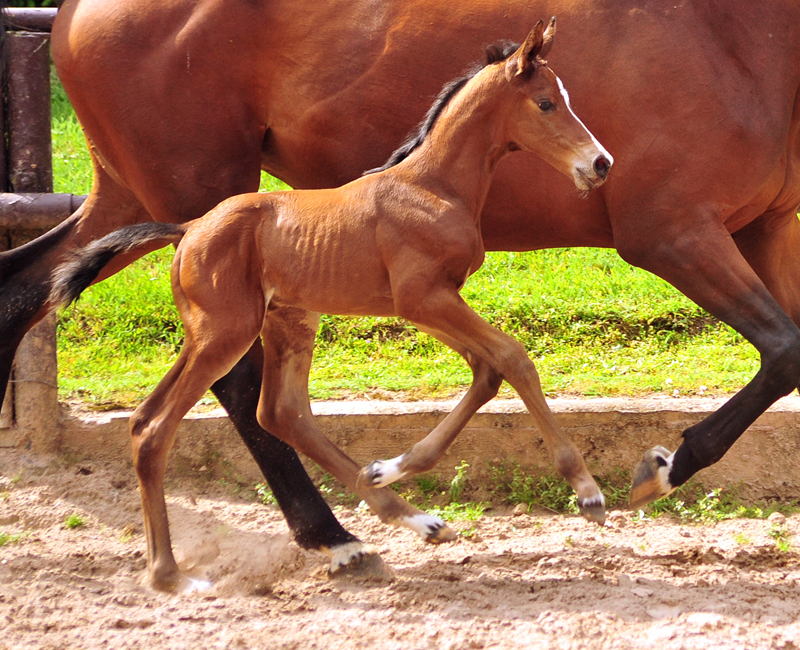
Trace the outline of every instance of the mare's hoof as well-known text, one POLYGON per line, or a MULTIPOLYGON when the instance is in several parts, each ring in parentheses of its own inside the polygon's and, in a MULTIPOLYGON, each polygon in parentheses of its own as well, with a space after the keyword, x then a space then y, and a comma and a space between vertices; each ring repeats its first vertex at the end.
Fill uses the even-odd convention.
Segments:
POLYGON ((583 501, 579 500, 578 503, 580 514, 587 520, 602 525, 605 523, 606 517, 606 511, 604 501, 601 496, 600 498, 596 498, 588 499, 583 501))
POLYGON ((664 447, 658 446, 646 451, 643 458, 637 465, 634 471, 630 499, 630 508, 636 510, 649 503, 665 496, 674 490, 669 481, 669 473, 671 469, 674 455, 664 447))
POLYGON ((330 578, 345 578, 352 577, 376 579, 383 581, 393 581, 395 577, 394 573, 390 567, 386 564, 379 554, 375 552, 368 551, 360 554, 353 558, 347 564, 339 565, 334 569, 332 564, 328 572, 330 578))

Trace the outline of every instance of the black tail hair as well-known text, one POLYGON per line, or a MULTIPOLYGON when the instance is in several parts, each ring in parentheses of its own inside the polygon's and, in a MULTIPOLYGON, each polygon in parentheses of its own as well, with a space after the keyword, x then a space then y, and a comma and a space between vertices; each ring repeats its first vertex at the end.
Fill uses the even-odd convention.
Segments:
POLYGON ((138 248, 163 240, 162 247, 180 241, 185 231, 184 225, 161 223, 146 223, 129 226, 113 232, 75 252, 70 260, 59 266, 53 273, 53 284, 50 295, 50 303, 54 308, 74 302, 80 295, 97 277, 102 269, 116 256, 133 251, 138 248))

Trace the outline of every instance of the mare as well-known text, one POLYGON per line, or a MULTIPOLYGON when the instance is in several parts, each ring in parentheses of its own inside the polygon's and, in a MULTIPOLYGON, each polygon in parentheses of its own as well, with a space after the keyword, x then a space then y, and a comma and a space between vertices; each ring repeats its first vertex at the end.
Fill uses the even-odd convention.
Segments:
POLYGON ((473 370, 474 382, 455 410, 410 455, 418 464, 404 464, 405 473, 430 469, 480 406, 493 397, 504 379, 517 389, 545 440, 558 470, 574 487, 581 510, 589 519, 605 520, 603 498, 575 446, 563 435, 544 399, 536 370, 521 345, 484 321, 460 298, 459 289, 485 259, 480 230, 481 210, 498 161, 513 150, 533 151, 573 180, 578 190, 587 191, 604 182, 613 160, 571 111, 564 87, 543 59, 553 45, 555 18, 545 30, 540 20, 521 46, 489 47, 487 64, 474 73, 447 85, 411 146, 402 149, 387 168, 335 189, 245 194, 228 199, 201 218, 182 225, 158 224, 132 225, 94 242, 56 272, 53 303, 73 301, 116 254, 143 246, 178 244, 171 272, 173 294, 187 335, 176 364, 130 418, 134 463, 139 480, 147 542, 150 582, 161 590, 181 589, 183 578, 172 554, 163 485, 166 462, 181 419, 218 379, 228 373, 261 335, 265 367, 279 367, 280 381, 263 381, 257 412, 259 423, 343 482, 387 522, 410 527, 431 542, 454 537, 441 521, 417 510, 390 490, 359 485, 357 465, 322 434, 313 421, 307 384, 320 312, 356 315, 403 316, 463 355, 473 370))
MULTIPOLYGON (((649 454, 635 485, 633 505, 659 497, 720 457, 768 406, 800 385, 800 230, 796 214, 800 196, 800 4, 794 0, 754 3, 749 0, 467 0, 445 3, 438 0, 131 0, 65 0, 54 23, 52 42, 54 64, 86 134, 95 167, 94 187, 84 206, 58 228, 0 258, 0 384, 4 389, 14 351, 23 333, 47 312, 53 271, 72 251, 124 225, 153 221, 180 223, 200 216, 227 197, 258 189, 259 167, 297 188, 335 187, 382 163, 422 115, 444 83, 461 72, 479 47, 503 37, 524 39, 525 29, 544 13, 559 15, 560 45, 548 58, 570 88, 572 102, 591 131, 616 155, 615 169, 608 182, 584 200, 570 190, 568 181, 537 157, 523 152, 500 161, 483 210, 480 226, 486 250, 526 250, 562 246, 615 247, 626 261, 659 275, 750 341, 761 354, 761 369, 743 390, 705 420, 687 429, 675 455, 659 450, 649 454)), ((334 548, 358 543, 337 521, 308 478, 293 450, 261 430, 255 416, 262 378, 261 352, 256 348, 213 388, 268 480, 299 544, 306 548, 334 548)), ((106 277, 143 253, 139 250, 112 260, 99 277, 106 277)))

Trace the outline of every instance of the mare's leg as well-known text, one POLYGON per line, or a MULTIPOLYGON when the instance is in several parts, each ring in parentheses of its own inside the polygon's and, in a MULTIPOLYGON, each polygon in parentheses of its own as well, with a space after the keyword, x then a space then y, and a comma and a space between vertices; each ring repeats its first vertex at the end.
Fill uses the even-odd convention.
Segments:
POLYGON ((473 381, 468 391, 451 412, 422 440, 418 442, 407 452, 398 457, 385 461, 374 461, 360 471, 359 480, 369 487, 384 487, 405 477, 427 471, 433 468, 479 408, 496 396, 503 378, 486 362, 453 339, 439 332, 422 327, 420 328, 441 341, 463 356, 472 370, 473 381))
POLYGON ((305 549, 329 552, 337 559, 337 566, 344 566, 363 555, 363 545, 358 538, 342 527, 312 482, 294 449, 262 428, 255 417, 262 381, 262 372, 269 372, 264 368, 261 343, 257 340, 253 347, 233 368, 229 373, 214 383, 211 389, 223 405, 262 472, 284 516, 296 542, 305 549))
POLYGON ((399 315, 444 334, 485 360, 495 372, 516 389, 533 418, 548 448, 557 471, 566 478, 577 494, 580 511, 587 519, 602 523, 605 519, 604 499, 575 445, 564 435, 546 403, 535 367, 522 345, 509 336, 491 326, 469 307, 453 287, 434 287, 422 293, 417 285, 410 292, 397 285, 395 292, 399 315))
MULTIPOLYGON (((789 393, 800 384, 800 331, 759 277, 742 252, 760 269, 776 293, 789 306, 797 292, 798 266, 796 261, 798 238, 796 217, 788 213, 747 228, 737 237, 741 251, 716 214, 698 211, 685 227, 676 221, 669 232, 659 232, 637 226, 637 232, 649 232, 647 241, 622 242, 620 253, 628 260, 664 278, 702 307, 732 327, 754 345, 761 355, 761 368, 750 382, 716 412, 683 432, 683 441, 674 455, 662 447, 649 450, 635 470, 631 497, 631 507, 635 508, 665 495, 685 482, 698 471, 718 461, 750 425, 776 400, 789 393), (790 270, 787 280, 795 282, 795 288, 780 289, 783 265, 790 270), (782 232, 768 236, 767 231, 782 221, 782 232), (782 253, 783 257, 767 261, 765 255, 782 253)), ((797 318, 797 302, 791 306, 793 316, 797 318)))
MULTIPOLYGON (((313 460, 366 502, 383 522, 409 527, 428 542, 437 543, 452 540, 455 535, 442 521, 415 508, 388 489, 370 489, 358 484, 359 466, 330 441, 318 428, 312 415, 308 393, 308 379, 313 353, 314 340, 319 321, 319 315, 292 308, 270 310, 264 322, 262 337, 264 349, 264 379, 258 409, 258 419, 262 426, 271 430, 277 436, 313 460)), ((333 553, 332 571, 338 569, 339 558, 333 553)))

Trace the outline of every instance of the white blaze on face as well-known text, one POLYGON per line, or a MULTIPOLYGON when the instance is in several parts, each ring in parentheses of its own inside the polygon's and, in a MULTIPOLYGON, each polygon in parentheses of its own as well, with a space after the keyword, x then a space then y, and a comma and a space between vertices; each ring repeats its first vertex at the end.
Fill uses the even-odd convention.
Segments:
POLYGON ((557 83, 562 96, 564 98, 565 104, 573 117, 584 129, 590 137, 600 153, 608 159, 609 163, 613 165, 614 160, 610 153, 606 150, 573 111, 570 104, 569 95, 563 83, 560 78, 556 76, 557 83))

